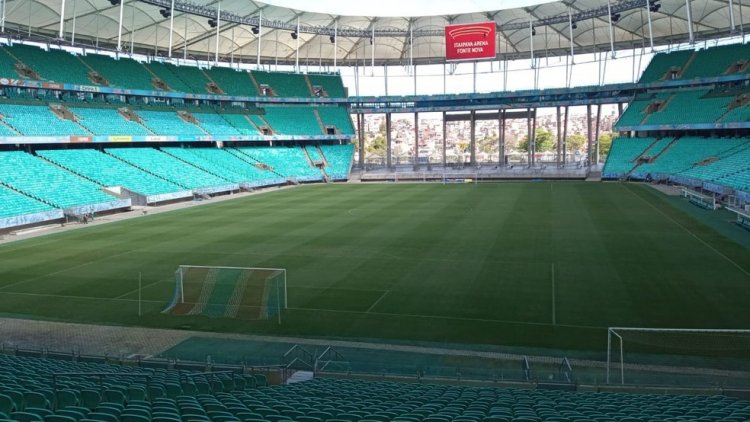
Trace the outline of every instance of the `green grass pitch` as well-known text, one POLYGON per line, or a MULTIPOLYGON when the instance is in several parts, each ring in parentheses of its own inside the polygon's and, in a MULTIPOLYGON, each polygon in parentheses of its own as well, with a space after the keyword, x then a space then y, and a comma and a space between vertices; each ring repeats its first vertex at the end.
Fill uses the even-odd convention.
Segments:
POLYGON ((499 183, 472 185, 393 184, 304 186, 49 235, 0 246, 0 311, 2 315, 29 318, 249 333, 511 345, 589 350, 604 350, 607 326, 750 328, 750 252, 667 202, 654 190, 639 185, 582 183, 499 183), (168 316, 160 313, 173 294, 175 270, 179 264, 229 266, 280 267, 288 269, 289 307, 280 326, 274 322, 168 316), (137 316, 138 273, 143 273, 143 316, 137 316))

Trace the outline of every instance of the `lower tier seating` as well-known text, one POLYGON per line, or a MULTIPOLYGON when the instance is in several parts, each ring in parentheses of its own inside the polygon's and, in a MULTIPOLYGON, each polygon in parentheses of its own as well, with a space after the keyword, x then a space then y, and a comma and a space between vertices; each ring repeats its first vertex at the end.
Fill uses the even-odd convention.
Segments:
POLYGON ((225 179, 214 175, 165 153, 152 148, 115 148, 104 150, 109 154, 143 170, 150 172, 170 182, 180 186, 185 189, 195 189, 226 185, 229 182, 225 179))
POLYGON ((606 421, 632 422, 649 421, 699 421, 703 422, 744 421, 750 417, 750 402, 724 396, 655 395, 597 392, 576 392, 437 384, 319 378, 294 384, 268 386, 263 375, 197 373, 184 370, 134 367, 97 363, 62 361, 35 358, 0 355, 0 417, 8 417, 20 422, 65 422, 86 421, 109 422, 350 422, 553 422, 572 421, 583 422, 606 421), (69 375, 52 375, 62 373, 97 373, 103 376, 69 375))
POLYGON ((115 109, 107 108, 97 108, 71 107, 68 109, 79 118, 78 123, 85 127, 95 135, 140 135, 144 136, 152 134, 147 129, 138 123, 128 120, 115 109))
POLYGON ((346 144, 344 145, 321 145, 320 149, 325 157, 328 164, 325 170, 328 175, 335 180, 344 180, 348 178, 352 163, 354 151, 354 144, 346 144))
POLYGON ((1 185, 0 186, 0 218, 34 213, 53 210, 53 208, 47 204, 41 202, 1 185))
POLYGON ((110 187, 121 186, 131 191, 145 196, 162 194, 184 190, 182 187, 133 166, 112 156, 93 149, 77 149, 75 150, 45 150, 37 151, 37 154, 75 173, 91 179, 104 186, 110 187))
POLYGON ((238 151, 259 162, 268 166, 274 172, 285 178, 293 178, 302 181, 318 181, 322 180, 322 175, 319 169, 312 167, 301 147, 254 147, 252 148, 239 148, 238 151))
POLYGON ((212 148, 193 148, 165 147, 161 151, 163 151, 210 173, 219 175, 223 178, 235 183, 248 183, 254 185, 260 185, 273 183, 279 179, 278 175, 255 164, 244 160, 224 149, 212 148))
POLYGON ((21 151, 0 152, 0 182, 16 190, 36 199, 47 203, 57 208, 67 208, 111 201, 116 198, 107 194, 102 191, 102 186, 67 171, 43 159, 21 151))
POLYGON ((0 113, 4 122, 15 129, 23 135, 30 136, 57 136, 88 135, 87 131, 73 121, 63 119, 54 114, 47 106, 35 105, 21 105, 4 103, 0 103, 0 113))
POLYGON ((662 179, 667 178, 679 181, 694 180, 709 182, 750 193, 750 138, 712 138, 684 137, 676 140, 665 138, 655 141, 651 138, 618 138, 613 143, 602 173, 604 178, 616 178, 627 176, 643 179, 654 178, 662 179))

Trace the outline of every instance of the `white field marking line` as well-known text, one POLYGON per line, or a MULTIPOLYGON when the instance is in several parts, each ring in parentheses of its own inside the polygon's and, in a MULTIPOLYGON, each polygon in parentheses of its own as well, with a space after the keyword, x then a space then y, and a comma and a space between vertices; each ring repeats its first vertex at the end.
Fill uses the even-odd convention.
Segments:
POLYGON ((22 280, 0 287, 0 290, 4 290, 11 287, 28 282, 37 280, 58 274, 75 269, 81 268, 92 264, 98 262, 125 255, 131 253, 141 251, 144 249, 134 249, 111 255, 109 255, 96 260, 88 261, 78 265, 72 267, 68 267, 60 270, 49 273, 44 274, 34 277, 22 280))
POLYGON ((626 188, 631 194, 635 196, 655 210, 663 216, 682 229, 718 255, 723 258, 734 266, 747 276, 750 277, 750 273, 738 264, 733 260, 721 252, 716 249, 691 231, 658 208, 638 195, 629 188, 626 188))
POLYGON ((365 313, 370 313, 375 307, 378 304, 391 292, 391 290, 387 290, 382 293, 382 294, 367 310, 365 313))
POLYGON ((387 291, 380 289, 357 288, 339 287, 319 287, 304 285, 297 285, 287 284, 287 288, 292 289, 322 290, 328 291, 331 290, 341 290, 361 292, 378 292, 383 293, 387 291))
MULTIPOLYGON (((140 290, 142 290, 145 288, 149 287, 162 282, 169 281, 172 279, 170 278, 163 278, 147 284, 141 286, 140 290)), ((125 293, 114 298, 112 299, 120 299, 125 297, 131 294, 136 293, 139 291, 139 289, 135 289, 125 293)))
MULTIPOLYGON (((460 317, 433 315, 405 314, 401 313, 377 312, 368 312, 331 309, 296 307, 287 307, 288 310, 337 313, 354 314, 362 314, 414 318, 452 320, 474 322, 502 323, 511 324, 537 326, 549 326, 552 324, 545 322, 536 322, 524 321, 504 320, 464 317, 460 317)), ((606 326, 573 325, 567 324, 557 324, 555 327, 592 329, 606 329, 606 326)))
MULTIPOLYGON (((126 302, 138 302, 138 299, 111 298, 67 295, 37 293, 15 292, 3 292, 3 295, 17 295, 21 296, 42 297, 83 300, 109 301, 126 302)), ((158 303, 163 303, 164 301, 151 300, 145 299, 141 299, 141 302, 158 303)))
POLYGON ((555 276, 555 265, 553 262, 551 265, 551 277, 552 287, 551 291, 552 297, 552 325, 557 325, 556 322, 556 304, 555 283, 556 285, 555 276))

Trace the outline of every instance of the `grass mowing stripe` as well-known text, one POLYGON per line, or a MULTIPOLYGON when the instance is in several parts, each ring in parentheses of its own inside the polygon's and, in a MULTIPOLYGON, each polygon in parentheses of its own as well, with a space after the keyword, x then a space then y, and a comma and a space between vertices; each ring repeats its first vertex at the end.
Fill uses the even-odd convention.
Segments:
POLYGON ((673 218, 657 207, 652 203, 647 201, 637 194, 627 185, 624 186, 628 186, 627 190, 637 197, 643 202, 680 228, 705 246, 730 263, 742 272, 747 276, 750 277, 750 273, 736 262, 715 248, 707 242, 673 218))
POLYGON ((2 245, 0 280, 6 283, 41 277, 8 290, 44 296, 0 295, 0 314, 60 320, 170 328, 188 326, 196 330, 300 336, 378 338, 601 350, 606 325, 653 325, 671 327, 750 327, 750 315, 744 311, 750 298, 746 275, 652 208, 648 201, 739 265, 748 253, 735 243, 724 243, 715 230, 697 225, 657 197, 638 191, 639 198, 615 184, 573 183, 502 183, 471 185, 352 184, 307 186, 136 218, 2 245), (240 321, 227 318, 177 317, 159 314, 173 293, 174 283, 157 283, 143 288, 144 314, 138 318, 133 305, 135 278, 140 271, 148 281, 170 277, 179 264, 239 266, 270 266, 287 268, 290 307, 281 326, 263 321, 240 321), (122 303, 104 299, 75 299, 76 296, 124 297, 122 303), (116 255, 134 249, 139 253, 116 255))

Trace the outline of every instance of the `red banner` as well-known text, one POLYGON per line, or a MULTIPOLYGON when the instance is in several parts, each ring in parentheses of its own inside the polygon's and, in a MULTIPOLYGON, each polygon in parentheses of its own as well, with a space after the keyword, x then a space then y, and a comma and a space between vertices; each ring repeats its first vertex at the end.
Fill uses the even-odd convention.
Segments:
POLYGON ((496 24, 492 21, 483 23, 451 25, 445 27, 446 60, 450 61, 461 60, 473 60, 489 58, 494 58, 496 55, 496 24))

